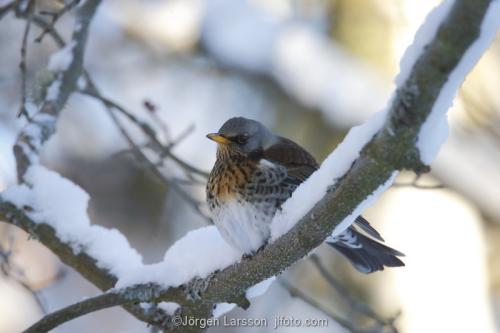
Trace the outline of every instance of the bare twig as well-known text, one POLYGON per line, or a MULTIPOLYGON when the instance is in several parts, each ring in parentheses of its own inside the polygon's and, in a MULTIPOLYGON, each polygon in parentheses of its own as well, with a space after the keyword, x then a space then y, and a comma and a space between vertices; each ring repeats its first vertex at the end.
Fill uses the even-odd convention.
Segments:
POLYGON ((13 1, 5 5, 0 7, 0 20, 2 19, 4 15, 5 15, 14 9, 16 5, 16 1, 13 1))
POLYGON ((164 175, 161 172, 156 166, 141 149, 135 142, 129 134, 125 129, 118 118, 114 113, 112 109, 108 107, 108 113, 118 128, 122 135, 126 140, 131 148, 133 153, 137 156, 139 160, 144 161, 148 167, 158 179, 162 181, 165 185, 170 186, 194 209, 194 211, 208 223, 210 224, 211 222, 210 218, 204 214, 200 207, 201 207, 202 203, 196 200, 183 190, 176 181, 172 181, 164 175))
POLYGON ((168 147, 166 147, 160 142, 151 126, 137 118, 123 107, 117 103, 93 91, 87 89, 82 92, 97 99, 104 103, 106 106, 111 107, 116 109, 126 116, 130 121, 137 125, 150 140, 155 144, 162 154, 170 158, 180 166, 184 169, 192 173, 203 177, 208 179, 208 173, 182 160, 173 154, 168 147))
POLYGON ((170 139, 168 129, 166 125, 160 118, 158 115, 158 108, 154 103, 147 99, 143 101, 143 105, 148 112, 152 119, 159 125, 161 130, 163 134, 166 139, 170 139))
MULTIPOLYGON (((82 92, 99 100, 107 107, 108 113, 131 148, 133 153, 142 161, 144 161, 149 168, 164 184, 172 187, 194 210, 202 218, 209 224, 212 224, 211 220, 202 210, 203 203, 193 198, 181 187, 179 182, 170 178, 165 176, 157 167, 156 163, 152 162, 148 156, 143 152, 138 144, 133 140, 119 120, 113 112, 113 110, 117 110, 133 123, 137 125, 150 140, 159 148, 161 153, 160 160, 166 155, 177 163, 182 168, 187 172, 188 176, 192 173, 206 177, 207 173, 196 168, 182 160, 172 153, 171 150, 176 143, 173 142, 166 146, 161 143, 157 137, 155 132, 151 126, 138 118, 117 103, 105 97, 100 94, 92 81, 87 76, 88 82, 88 87, 82 92)), ((196 181, 190 177, 192 182, 196 181)))
MULTIPOLYGON (((179 134, 176 138, 171 140, 166 146, 165 148, 169 151, 171 151, 171 149, 177 145, 190 135, 194 130, 195 128, 194 124, 192 124, 189 126, 179 134)), ((162 155, 160 156, 164 157, 167 155, 166 154, 162 152, 162 155)), ((160 121, 159 118, 158 121, 160 121)))
POLYGON ((318 270, 322 276, 335 291, 341 296, 342 300, 348 304, 351 308, 357 312, 362 314, 372 319, 377 322, 380 326, 389 328, 390 332, 397 333, 397 329, 393 325, 394 319, 386 319, 381 316, 374 311, 368 304, 355 299, 351 296, 349 291, 331 274, 321 262, 320 258, 315 254, 309 256, 310 260, 318 270))
POLYGON ((33 21, 36 25, 42 29, 47 30, 47 32, 52 38, 57 45, 57 46, 61 48, 67 45, 66 44, 65 42, 58 32, 56 31, 54 27, 51 27, 49 23, 42 17, 38 15, 34 15, 33 20, 33 21))
POLYGON ((34 0, 29 0, 27 5, 26 12, 26 17, 27 17, 24 31, 22 40, 21 51, 21 61, 19 65, 20 70, 21 74, 21 100, 20 107, 18 112, 17 117, 24 115, 30 121, 30 117, 26 109, 26 102, 27 98, 26 87, 26 67, 27 43, 28 37, 33 18, 34 7, 34 0))
POLYGON ((55 131, 55 125, 57 117, 72 92, 76 89, 77 83, 82 71, 83 65, 83 58, 88 35, 89 26, 101 0, 86 0, 78 10, 77 15, 77 19, 73 32, 72 39, 74 46, 71 51, 71 61, 65 69, 57 72, 53 81, 46 91, 43 102, 38 113, 33 117, 28 127, 21 131, 14 147, 14 152, 17 163, 18 180, 22 181, 27 170, 30 165, 36 163, 38 159, 39 151, 45 142, 52 136, 55 131), (42 134, 34 137, 33 132, 42 134))
MULTIPOLYGON (((143 302, 159 302, 165 297, 163 293, 164 289, 161 285, 150 283, 145 291, 142 285, 131 286, 121 289, 113 289, 105 293, 99 295, 76 303, 49 314, 24 331, 23 333, 37 333, 46 332, 68 321, 89 313, 115 306, 143 302)), ((172 329, 177 328, 170 322, 165 324, 164 329, 172 329)), ((182 332, 190 332, 189 327, 182 327, 182 332)), ((188 300, 181 304, 189 304, 188 300)))
POLYGON ((51 18, 51 22, 47 24, 47 25, 42 31, 39 36, 34 40, 37 42, 41 42, 45 35, 49 32, 54 29, 54 27, 57 22, 64 14, 68 12, 77 5, 78 5, 81 0, 73 0, 63 6, 63 8, 56 12, 48 12, 46 11, 40 12, 40 14, 50 16, 51 18))
POLYGON ((82 301, 71 305, 48 315, 24 331, 24 333, 34 333, 47 332, 65 322, 69 319, 70 320, 82 315, 92 312, 111 307, 128 303, 135 302, 135 299, 124 299, 122 294, 111 291, 82 301))
MULTIPOLYGON (((150 138, 155 146, 160 148, 161 158, 168 156, 187 172, 190 184, 201 183, 191 176, 191 172, 205 178, 209 175, 204 171, 200 170, 189 164, 171 153, 171 149, 183 139, 188 134, 192 131, 193 127, 189 127, 175 140, 165 146, 159 141, 153 128, 148 124, 138 118, 121 106, 109 99, 102 96, 88 73, 84 69, 84 75, 87 82, 87 87, 83 92, 101 101, 108 109, 113 108, 119 111, 126 116, 129 120, 140 128, 146 136, 150 138)), ((182 182, 176 179, 168 179, 157 169, 155 164, 141 152, 141 160, 146 162, 155 175, 159 177, 161 181, 167 184, 171 183, 173 189, 177 191, 181 197, 186 200, 191 207, 207 222, 210 223, 212 222, 200 208, 203 204, 193 198, 179 186, 182 182)), ((42 18, 35 15, 33 19, 34 23, 41 27, 49 33, 59 47, 64 47, 66 44, 63 39, 52 26, 42 18)), ((122 126, 118 126, 117 119, 115 116, 113 120, 122 134, 127 131, 122 126)), ((137 153, 140 149, 139 145, 133 142, 133 152, 137 153)), ((132 140, 130 136, 126 140, 130 144, 132 140)))
POLYGON ((362 330, 357 328, 349 321, 339 316, 330 310, 325 307, 319 302, 305 293, 300 289, 292 285, 284 279, 280 278, 278 281, 290 294, 292 297, 296 297, 301 299, 306 303, 322 312, 340 325, 348 330, 353 333, 367 333, 362 330))

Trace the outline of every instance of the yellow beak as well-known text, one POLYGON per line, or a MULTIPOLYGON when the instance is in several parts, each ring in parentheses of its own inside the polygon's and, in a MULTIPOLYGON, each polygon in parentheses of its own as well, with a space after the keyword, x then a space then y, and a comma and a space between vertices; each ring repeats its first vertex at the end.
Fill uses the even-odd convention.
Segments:
POLYGON ((222 136, 217 133, 211 133, 207 135, 207 139, 208 138, 220 144, 229 144, 230 142, 231 141, 223 136, 222 136))

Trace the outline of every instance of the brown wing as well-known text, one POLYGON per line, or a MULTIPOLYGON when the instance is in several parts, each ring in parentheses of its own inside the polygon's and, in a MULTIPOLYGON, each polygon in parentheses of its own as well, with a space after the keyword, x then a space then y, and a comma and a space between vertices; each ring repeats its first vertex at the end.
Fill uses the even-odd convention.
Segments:
MULTIPOLYGON (((263 152, 263 158, 286 167, 287 171, 287 177, 285 182, 291 185, 292 191, 312 174, 319 166, 314 157, 296 143, 281 136, 279 142, 270 147, 263 152)), ((362 268, 364 273, 382 269, 383 265, 390 267, 405 265, 396 257, 404 254, 371 240, 359 233, 353 226, 347 229, 355 233, 360 238, 367 239, 372 243, 376 244, 378 253, 365 253, 366 251, 362 253, 365 257, 371 255, 372 261, 367 264, 374 265, 373 260, 379 260, 374 263, 380 266, 361 267, 360 265, 366 264, 366 258, 360 256, 362 254, 350 255, 355 251, 335 246, 354 263, 358 270, 362 268), (378 258, 379 255, 383 257, 378 258)), ((384 243, 384 240, 380 234, 370 225, 368 221, 359 215, 353 223, 362 229, 368 235, 384 243)))
POLYGON ((274 162, 286 167, 289 178, 290 181, 298 185, 308 178, 318 167, 318 164, 312 155, 310 154, 303 148, 291 140, 279 136, 279 141, 267 149, 263 153, 263 157, 267 160, 274 162))

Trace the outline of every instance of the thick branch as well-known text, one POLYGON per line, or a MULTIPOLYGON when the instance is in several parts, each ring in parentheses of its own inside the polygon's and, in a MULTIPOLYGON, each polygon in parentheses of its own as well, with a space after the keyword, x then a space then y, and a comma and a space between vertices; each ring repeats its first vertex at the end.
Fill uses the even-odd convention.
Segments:
POLYGON ((159 293, 158 286, 151 285, 145 294, 141 289, 139 293, 135 292, 134 287, 119 291, 112 290, 106 293, 90 298, 84 300, 58 311, 56 311, 44 317, 44 320, 38 322, 33 325, 24 331, 24 333, 30 333, 47 332, 67 321, 88 313, 115 306, 135 302, 146 302, 152 299, 159 293))
POLYGON ((24 331, 24 333, 30 333, 47 332, 67 321, 83 315, 103 309, 127 303, 127 302, 121 299, 118 294, 112 293, 106 293, 74 304, 61 310, 52 313, 44 317, 44 320, 36 323, 24 331))
MULTIPOLYGON (((159 301, 173 301, 181 304, 185 308, 201 304, 211 305, 215 303, 228 302, 243 304, 245 291, 254 284, 279 273, 306 255, 322 243, 337 225, 353 212, 362 201, 390 178, 394 171, 406 168, 413 169, 418 173, 427 169, 420 161, 418 151, 415 146, 420 128, 431 112, 434 104, 449 75, 458 64, 462 56, 479 35, 482 20, 491 2, 486 0, 472 2, 465 0, 456 0, 447 19, 442 23, 435 38, 427 47, 414 66, 408 79, 396 92, 396 97, 390 107, 388 120, 384 126, 364 148, 360 156, 345 175, 337 183, 290 231, 249 259, 245 259, 202 281, 193 281, 182 287, 163 289, 156 285, 138 285, 133 288, 144 291, 161 290, 150 300, 159 301), (194 302, 188 301, 187 294, 199 296, 194 302), (193 285, 206 287, 194 288, 193 285)), ((124 303, 131 302, 128 298, 113 303, 124 303)))
POLYGON ((18 208, 10 203, 3 201, 0 196, 0 220, 8 222, 22 229, 43 244, 55 254, 58 256, 61 261, 78 271, 82 276, 102 290, 106 290, 112 288, 116 282, 116 277, 104 269, 98 268, 96 260, 88 255, 83 251, 77 254, 75 254, 71 246, 61 241, 57 236, 54 229, 49 225, 42 223, 37 223, 30 219, 24 210, 18 208))
POLYGON ((309 213, 304 216, 292 230, 249 260, 245 260, 226 269, 214 277, 202 297, 204 301, 218 302, 227 301, 252 285, 273 275, 278 274, 321 244, 336 226, 356 208, 359 203, 387 181, 394 171, 404 168, 409 168, 420 171, 422 168, 415 145, 420 128, 431 112, 434 103, 452 70, 456 67, 462 56, 479 35, 482 21, 491 2, 487 0, 471 2, 466 0, 456 0, 447 19, 441 25, 436 36, 421 55, 414 67, 408 80, 396 92, 396 98, 390 108, 388 121, 375 137, 365 146, 361 155, 336 187, 322 198, 309 213))

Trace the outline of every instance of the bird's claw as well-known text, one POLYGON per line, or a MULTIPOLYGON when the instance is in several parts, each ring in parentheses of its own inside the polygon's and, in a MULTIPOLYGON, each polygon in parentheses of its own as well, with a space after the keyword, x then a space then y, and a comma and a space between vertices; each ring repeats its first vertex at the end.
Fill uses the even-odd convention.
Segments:
POLYGON ((255 255, 263 250, 268 244, 268 242, 266 242, 260 247, 256 250, 249 253, 244 253, 242 256, 242 260, 247 260, 251 258, 255 255))

